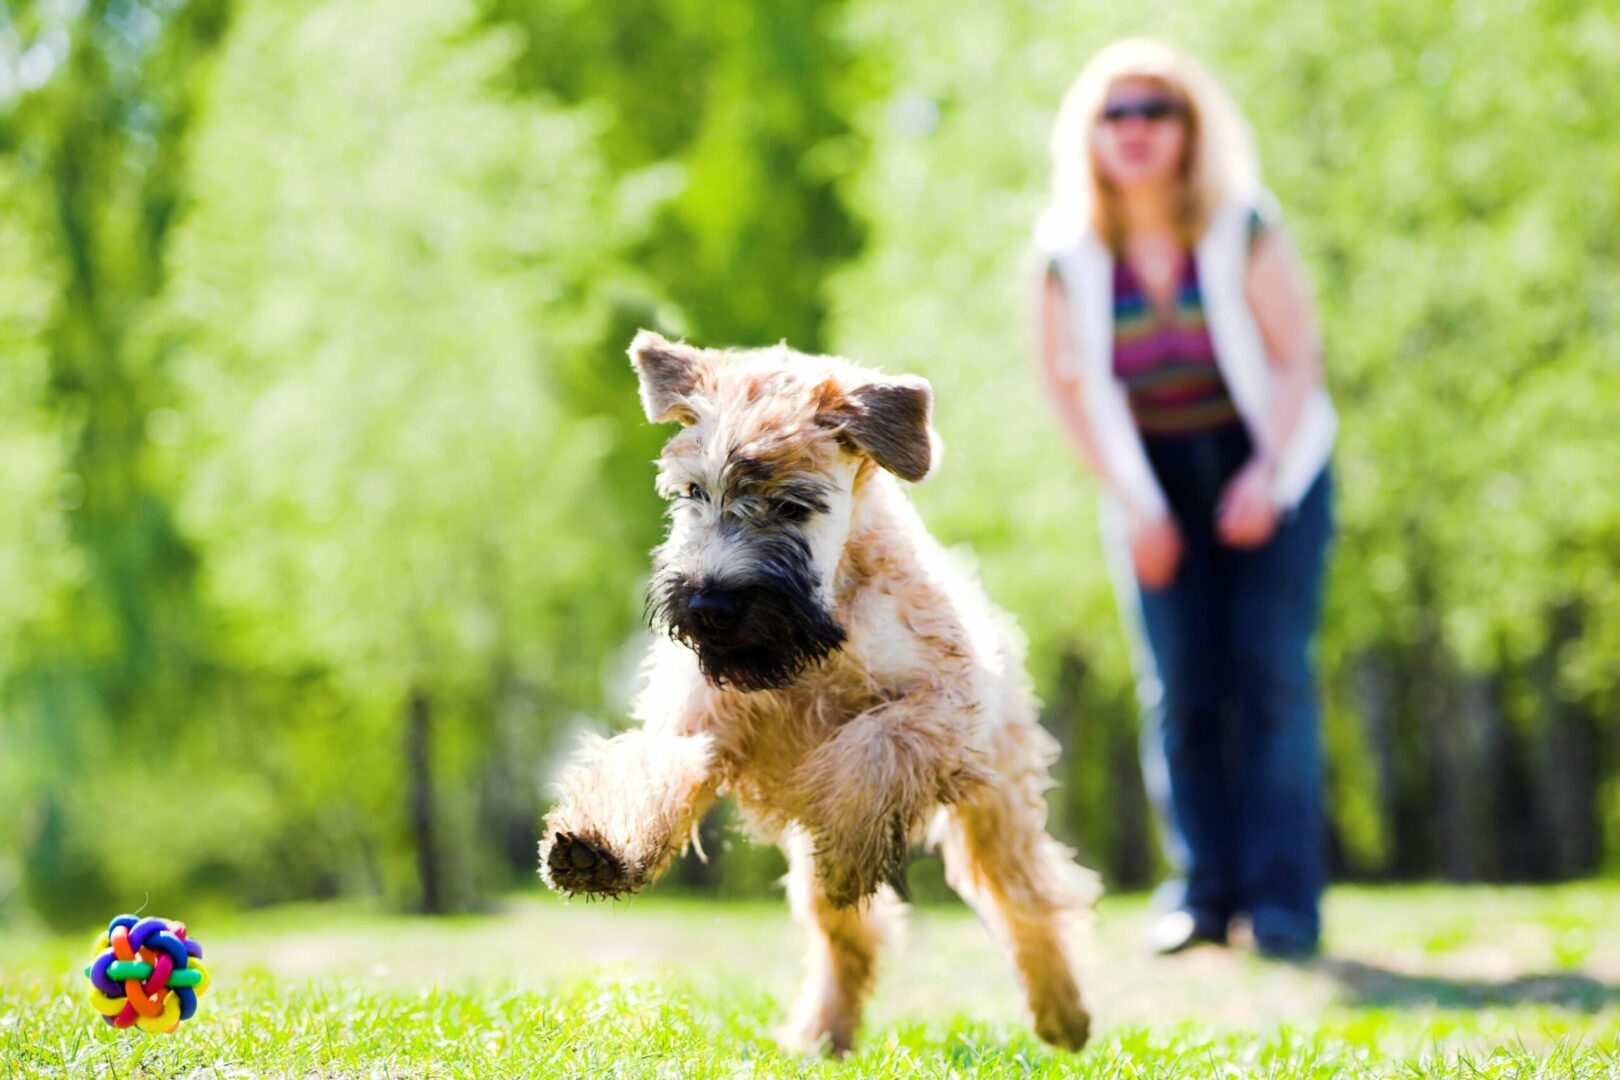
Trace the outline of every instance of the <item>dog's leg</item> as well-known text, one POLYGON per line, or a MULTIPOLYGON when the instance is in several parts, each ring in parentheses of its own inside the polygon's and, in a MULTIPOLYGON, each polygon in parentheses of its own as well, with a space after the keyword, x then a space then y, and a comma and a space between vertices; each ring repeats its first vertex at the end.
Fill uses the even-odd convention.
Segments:
POLYGON ((1045 808, 1039 793, 1044 770, 994 780, 940 816, 937 836, 950 884, 979 914, 1011 956, 1027 998, 1037 1034, 1049 1044, 1076 1051, 1086 1043, 1091 1023, 1076 981, 1072 950, 1097 890, 1093 878, 1072 861, 1071 853, 1044 831, 1045 808))
POLYGON ((788 893, 795 920, 807 928, 808 946, 804 983, 781 1039, 790 1048, 805 1052, 823 1050, 839 1056, 850 1051, 866 999, 874 983, 878 953, 898 926, 903 905, 885 889, 866 904, 840 907, 830 903, 821 888, 814 865, 813 843, 806 833, 796 829, 789 833, 784 845, 789 859, 788 893))
POLYGON ((962 711, 941 705, 933 694, 921 694, 891 702, 853 718, 808 756, 794 774, 791 786, 794 817, 809 831, 814 842, 817 878, 824 894, 834 906, 848 906, 873 895, 881 883, 891 880, 902 868, 911 835, 921 829, 940 803, 954 803, 989 775, 966 746, 962 711))
POLYGON ((541 876, 551 888, 562 893, 616 896, 632 893, 654 880, 690 840, 695 824, 715 798, 718 780, 713 771, 711 742, 707 735, 683 736, 664 729, 640 728, 607 740, 595 739, 560 779, 562 799, 547 817, 548 831, 541 847, 541 876))

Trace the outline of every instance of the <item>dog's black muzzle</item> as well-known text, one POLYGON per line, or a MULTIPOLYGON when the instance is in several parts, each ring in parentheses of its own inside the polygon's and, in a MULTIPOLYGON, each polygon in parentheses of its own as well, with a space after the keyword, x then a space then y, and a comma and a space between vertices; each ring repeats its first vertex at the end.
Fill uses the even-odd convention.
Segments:
POLYGON ((843 629, 817 600, 814 577, 796 575, 785 578, 729 583, 666 581, 652 599, 654 621, 662 623, 672 636, 695 650, 703 674, 714 684, 745 690, 777 689, 793 681, 806 667, 819 662, 844 643, 843 629))

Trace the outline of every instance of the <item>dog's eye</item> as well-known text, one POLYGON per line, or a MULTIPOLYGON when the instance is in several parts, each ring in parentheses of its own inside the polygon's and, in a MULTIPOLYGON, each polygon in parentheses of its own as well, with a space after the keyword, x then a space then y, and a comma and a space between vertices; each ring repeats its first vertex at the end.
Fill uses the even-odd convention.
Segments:
POLYGON ((709 501, 709 496, 705 489, 700 485, 694 483, 686 485, 680 492, 680 497, 698 502, 705 502, 709 501))
POLYGON ((802 503, 785 500, 778 500, 773 507, 774 514, 777 518, 784 521, 797 523, 805 520, 811 515, 811 508, 802 503))

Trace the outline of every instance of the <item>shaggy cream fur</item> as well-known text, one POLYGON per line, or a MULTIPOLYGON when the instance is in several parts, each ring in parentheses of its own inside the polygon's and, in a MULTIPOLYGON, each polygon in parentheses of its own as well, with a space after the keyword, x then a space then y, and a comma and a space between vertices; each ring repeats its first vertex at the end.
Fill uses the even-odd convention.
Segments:
POLYGON ((631 349, 649 418, 683 423, 660 458, 659 488, 675 501, 669 538, 657 554, 661 573, 678 584, 748 574, 774 550, 756 536, 798 537, 815 573, 814 597, 843 634, 842 645, 775 686, 748 690, 707 677, 693 648, 677 640, 660 640, 646 659, 646 684, 633 706, 639 728, 588 746, 564 777, 542 850, 542 875, 560 892, 611 895, 632 892, 654 879, 691 838, 700 816, 719 793, 734 796, 756 836, 781 843, 790 857, 789 894, 795 917, 810 928, 809 971, 787 1032, 790 1043, 842 1052, 851 1046, 883 941, 900 907, 885 884, 901 869, 908 844, 927 838, 942 849, 950 881, 1006 947, 1018 971, 1039 1036, 1059 1046, 1078 1049, 1090 1027, 1073 971, 1077 925, 1096 896, 1095 878, 1046 832, 1043 793, 1058 746, 1038 725, 1017 626, 990 602, 977 578, 935 542, 906 498, 895 473, 919 479, 936 459, 929 389, 921 380, 888 378, 840 359, 803 355, 783 346, 739 353, 697 349, 642 332, 631 349), (803 517, 792 508, 796 499, 817 508, 803 517))

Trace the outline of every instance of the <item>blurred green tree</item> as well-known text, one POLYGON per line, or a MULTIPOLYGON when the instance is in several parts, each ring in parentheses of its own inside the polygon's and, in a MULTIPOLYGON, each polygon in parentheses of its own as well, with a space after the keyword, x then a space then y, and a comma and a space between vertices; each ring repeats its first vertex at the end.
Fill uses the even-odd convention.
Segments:
POLYGON ((861 234, 837 187, 861 165, 862 144, 851 136, 843 112, 865 89, 852 80, 852 58, 838 27, 844 4, 802 0, 763 4, 747 0, 493 0, 492 13, 524 31, 524 47, 513 72, 520 85, 548 90, 569 101, 598 103, 609 116, 601 145, 609 163, 627 176, 627 188, 662 200, 652 227, 635 248, 637 259, 677 308, 675 329, 707 344, 761 345, 786 339, 806 350, 822 348, 825 277, 859 250, 861 234))
MULTIPOLYGON (((171 305, 177 377, 185 389, 173 464, 189 476, 182 515, 205 560, 208 598, 221 614, 230 663, 281 681, 324 672, 345 704, 343 719, 292 716, 253 736, 256 763, 274 763, 278 807, 294 799, 309 828, 359 833, 391 892, 412 877, 387 861, 411 852, 422 906, 435 911, 465 905, 490 881, 480 834, 478 791, 504 778, 532 835, 539 817, 535 775, 491 776, 507 759, 537 769, 537 739, 602 698, 601 659, 613 655, 636 612, 637 551, 601 467, 618 434, 602 417, 561 408, 552 370, 602 355, 624 243, 642 224, 618 202, 594 146, 600 119, 590 109, 568 110, 494 88, 512 53, 510 36, 478 28, 470 3, 348 1, 258 7, 245 12, 229 44, 193 149, 192 206, 172 247, 171 305), (389 843, 407 791, 410 844, 389 843)), ((611 377, 633 408, 628 365, 620 356, 611 377)))
POLYGON ((0 747, 17 760, 0 829, 16 838, 22 881, 35 905, 65 919, 96 909, 112 878, 106 807, 139 798, 145 785, 118 768, 121 748, 172 732, 168 715, 204 677, 190 550, 173 526, 168 489, 151 468, 151 432, 162 424, 162 375, 135 343, 142 311, 161 286, 161 257, 177 192, 180 139, 190 120, 194 83, 225 24, 225 4, 205 1, 161 12, 121 3, 93 2, 77 5, 17 4, 0 14, 0 37, 9 48, 0 105, 0 194, 6 214, 4 316, 7 350, 7 439, 16 451, 5 470, 22 507, 6 560, 22 585, 0 622, 14 647, 0 654, 0 747))

